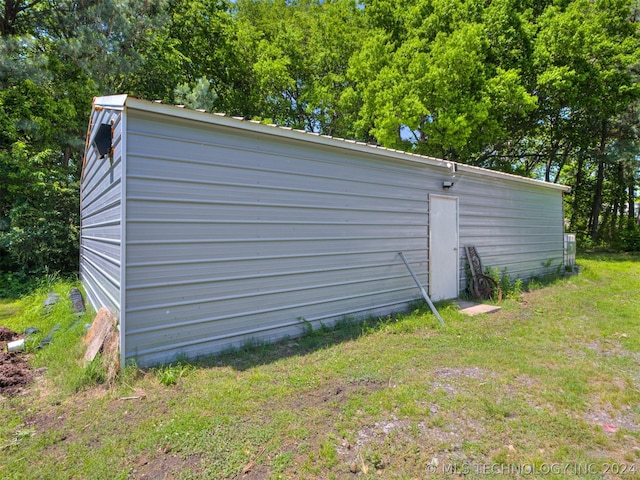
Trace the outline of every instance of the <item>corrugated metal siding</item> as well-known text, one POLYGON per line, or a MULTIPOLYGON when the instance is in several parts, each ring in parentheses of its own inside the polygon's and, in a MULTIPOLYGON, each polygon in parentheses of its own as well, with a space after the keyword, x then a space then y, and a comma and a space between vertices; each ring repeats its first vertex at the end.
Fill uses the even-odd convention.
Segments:
MULTIPOLYGON (((464 172, 454 187, 460 196, 460 245, 475 245, 480 256, 484 267, 503 269, 513 278, 529 279, 533 276, 547 274, 563 263, 563 203, 561 191, 549 189, 543 185, 526 184, 506 178, 502 180, 488 178, 464 172), (549 262, 552 266, 546 267, 542 265, 549 262)), ((461 289, 465 288, 464 266, 467 260, 461 247, 461 289)))
POLYGON ((378 157, 243 131, 174 119, 169 124, 152 115, 128 109, 127 198, 126 336, 127 358, 136 357, 140 366, 171 359, 183 353, 190 356, 217 351, 250 338, 268 340, 301 333, 304 319, 313 323, 328 322, 350 315, 397 310, 420 294, 397 254, 403 250, 423 282, 427 284, 428 191, 441 186, 441 174, 426 166, 382 160, 378 157))
POLYGON ((121 112, 106 109, 102 110, 96 109, 92 115, 92 124, 91 141, 100 124, 113 124, 114 135, 113 158, 98 159, 98 154, 89 141, 87 150, 81 192, 80 276, 90 302, 95 309, 105 306, 117 315, 120 313, 121 255, 121 236, 122 162, 123 158, 121 112))
MULTIPOLYGON (((428 289, 428 195, 434 193, 459 197, 459 246, 476 245, 485 266, 506 270, 513 277, 525 278, 546 273, 563 261, 562 188, 459 164, 453 188, 443 192, 442 180, 451 180, 447 162, 313 136, 162 106, 118 96, 99 100, 106 110, 94 110, 93 126, 114 121, 114 159, 99 160, 89 147, 82 188, 81 276, 93 307, 106 306, 121 317, 123 359, 136 357, 141 366, 171 361, 178 355, 208 354, 253 339, 268 341, 303 332, 303 319, 316 324, 350 316, 396 312, 419 294, 397 253, 403 251, 428 289), (124 228, 121 221, 123 210, 127 212, 124 228)), ((460 289, 466 287, 464 248, 460 248, 460 289)))

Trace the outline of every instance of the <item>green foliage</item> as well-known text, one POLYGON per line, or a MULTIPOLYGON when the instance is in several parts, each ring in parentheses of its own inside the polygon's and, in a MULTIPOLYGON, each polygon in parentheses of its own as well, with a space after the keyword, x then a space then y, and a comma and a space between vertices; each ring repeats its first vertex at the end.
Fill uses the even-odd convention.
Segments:
POLYGON ((310 336, 314 334, 314 330, 313 325, 309 321, 302 317, 298 317, 298 321, 302 323, 303 329, 303 336, 310 336))
POLYGON ((632 252, 640 252, 640 225, 633 223, 629 223, 620 233, 620 235, 613 245, 616 250, 632 252))
POLYGON ((524 118, 536 108, 536 98, 529 92, 521 77, 523 57, 529 51, 523 21, 513 7, 497 2, 485 10, 477 3, 426 1, 412 4, 405 14, 399 11, 393 26, 378 20, 377 15, 381 4, 375 3, 372 10, 364 10, 374 16, 374 23, 380 26, 364 45, 362 51, 366 56, 355 55, 358 62, 351 62, 350 74, 357 79, 365 102, 361 115, 362 124, 374 123, 373 133, 384 145, 412 149, 418 152, 467 161, 490 145, 508 139, 514 125, 519 126, 524 118), (523 41, 510 43, 506 36, 520 34, 523 41), (507 43, 512 49, 504 53, 507 43))
POLYGON ((496 282, 502 293, 503 299, 509 299, 518 300, 521 296, 523 292, 523 282, 521 278, 517 277, 514 279, 509 275, 507 269, 505 268, 501 270, 497 268, 486 268, 486 274, 496 282))
MULTIPOLYGON (((0 273, 0 298, 13 299, 17 298, 37 288, 37 280, 24 273, 8 271, 0 273)), ((11 269, 11 264, 6 261, 7 257, 6 252, 2 252, 5 263, 4 269, 9 270, 11 269)))
POLYGON ((78 191, 86 126, 93 95, 125 93, 258 119, 333 136, 340 136, 572 185, 566 201, 569 229, 577 234, 581 244, 637 250, 635 201, 640 180, 639 166, 640 42, 637 0, 516 1, 468 2, 460 0, 368 0, 296 1, 274 0, 203 1, 171 0, 109 0, 98 2, 59 1, 55 2, 6 2, 0 29, 0 273, 5 290, 14 290, 15 279, 52 271, 74 271, 77 267, 78 191))
POLYGON ((53 272, 39 276, 35 276, 19 271, 14 272, 8 272, 0 274, 0 298, 12 299, 16 299, 27 296, 41 290, 50 289, 57 282, 63 282, 70 283, 77 282, 77 273, 60 274, 59 272, 53 272))
POLYGON ((365 37, 361 11, 353 1, 343 0, 331 2, 286 2, 278 0, 248 0, 238 2, 236 14, 239 32, 236 44, 244 53, 253 82, 249 86, 253 103, 252 110, 244 112, 245 116, 255 116, 273 118, 275 123, 331 135, 347 136, 352 126, 346 119, 354 117, 356 105, 350 105, 342 99, 343 92, 352 85, 347 73, 350 58, 358 48, 360 39, 365 37))
POLYGON ((60 2, 11 2, 7 4, 0 40, 0 140, 0 276, 3 289, 16 293, 15 278, 27 279, 51 272, 74 272, 78 267, 79 183, 85 132, 93 95, 121 91, 142 58, 138 49, 145 45, 144 37, 162 17, 158 8, 160 2, 114 1, 80 3, 65 0, 60 2))
POLYGON ((14 266, 14 270, 20 273, 38 276, 56 271, 65 272, 76 271, 78 264, 78 232, 79 216, 78 184, 66 169, 53 167, 46 168, 53 153, 45 151, 35 157, 25 159, 24 165, 31 168, 17 169, 9 176, 10 182, 7 192, 15 198, 8 215, 8 228, 0 233, 0 250, 4 250, 8 255, 8 264, 5 268, 14 266))
POLYGON ((211 88, 211 84, 205 77, 201 77, 193 87, 186 83, 177 86, 174 91, 175 99, 176 103, 185 105, 187 108, 194 109, 202 109, 206 111, 212 111, 218 96, 211 88))
POLYGON ((3 318, 2 324, 19 333, 23 333, 29 328, 36 328, 37 332, 28 336, 25 345, 25 351, 31 355, 30 363, 33 368, 46 367, 46 375, 54 384, 59 394, 67 395, 103 382, 105 378, 105 371, 100 360, 96 359, 85 367, 82 361, 85 347, 81 340, 85 333, 85 325, 91 323, 93 312, 88 311, 78 315, 73 309, 69 297, 70 289, 77 286, 77 281, 64 280, 54 275, 39 278, 39 288, 20 298, 15 304, 14 313, 7 318, 3 318), (51 306, 46 307, 42 304, 51 292, 59 296, 58 302, 51 306), (49 344, 41 347, 41 341, 50 334, 52 339, 49 344))
POLYGON ((100 354, 98 354, 92 361, 87 364, 82 372, 82 376, 78 381, 77 389, 81 388, 85 386, 92 386, 104 383, 106 380, 107 373, 100 354))
POLYGON ((177 363, 160 366, 155 369, 155 374, 158 380, 162 385, 169 386, 176 385, 184 377, 195 368, 193 365, 185 361, 178 361, 177 363))

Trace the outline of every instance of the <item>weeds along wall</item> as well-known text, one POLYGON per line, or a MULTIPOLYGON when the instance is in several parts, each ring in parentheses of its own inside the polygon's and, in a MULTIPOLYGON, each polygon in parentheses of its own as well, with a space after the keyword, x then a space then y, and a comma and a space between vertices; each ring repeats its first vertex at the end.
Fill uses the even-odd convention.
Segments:
POLYGON ((306 133, 119 96, 95 98, 89 140, 101 123, 112 124, 112 154, 100 160, 93 141, 88 142, 82 190, 81 277, 94 307, 106 306, 120 317, 122 363, 134 359, 142 366, 213 353, 251 341, 270 341, 301 334, 309 323, 315 326, 344 318, 399 311, 420 295, 397 252, 403 251, 425 287, 429 288, 430 195, 458 198, 459 241, 451 245, 458 253, 451 267, 458 273, 455 295, 465 284, 462 244, 467 241, 486 248, 486 265, 511 267, 515 273, 534 276, 546 259, 563 259, 562 187, 459 165, 453 187, 443 191, 443 182, 452 180, 453 163, 306 133))
MULTIPOLYGON (((515 181, 508 177, 502 179, 483 176, 474 171, 460 174, 460 189, 464 190, 460 195, 460 245, 472 245, 476 246, 484 267, 497 268, 501 271, 505 270, 512 279, 519 278, 524 280, 553 273, 564 263, 564 258, 559 256, 564 250, 564 215, 561 191, 542 188, 538 185, 515 181)), ((462 267, 466 260, 462 251, 462 267)))

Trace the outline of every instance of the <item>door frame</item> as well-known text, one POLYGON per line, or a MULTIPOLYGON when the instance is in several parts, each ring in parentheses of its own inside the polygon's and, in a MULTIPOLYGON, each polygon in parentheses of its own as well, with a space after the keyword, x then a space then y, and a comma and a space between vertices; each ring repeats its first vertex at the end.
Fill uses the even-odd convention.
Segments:
POLYGON ((455 225, 456 243, 454 249, 456 253, 454 269, 455 273, 455 296, 451 298, 456 298, 459 296, 460 284, 460 272, 459 268, 460 264, 460 256, 459 251, 460 242, 459 219, 459 197, 455 196, 436 194, 429 194, 429 233, 428 238, 429 260, 429 295, 433 298, 433 260, 434 256, 433 243, 433 227, 432 218, 434 199, 440 200, 455 201, 455 225))

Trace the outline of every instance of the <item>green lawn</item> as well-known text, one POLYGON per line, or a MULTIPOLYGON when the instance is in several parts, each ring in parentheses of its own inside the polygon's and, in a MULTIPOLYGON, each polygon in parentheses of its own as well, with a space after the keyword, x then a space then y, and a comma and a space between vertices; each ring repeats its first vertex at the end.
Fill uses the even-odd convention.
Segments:
MULTIPOLYGON (((460 478, 635 478, 640 478, 640 255, 592 255, 579 258, 582 273, 522 295, 520 299, 503 301, 500 313, 469 318, 460 314, 451 306, 439 305, 445 328, 425 308, 401 318, 346 324, 293 341, 218 357, 194 366, 182 365, 142 372, 132 367, 113 386, 92 385, 96 372, 83 372, 77 363, 82 351, 77 345, 82 331, 69 311, 54 312, 55 322, 63 324, 58 351, 55 342, 32 357, 33 367, 50 366, 25 395, 0 400, 0 478, 288 478, 460 478)), ((18 329, 36 321, 38 308, 46 291, 18 304, 0 303, 0 323, 18 329)), ((57 287, 63 295, 70 286, 62 284, 57 287)))

